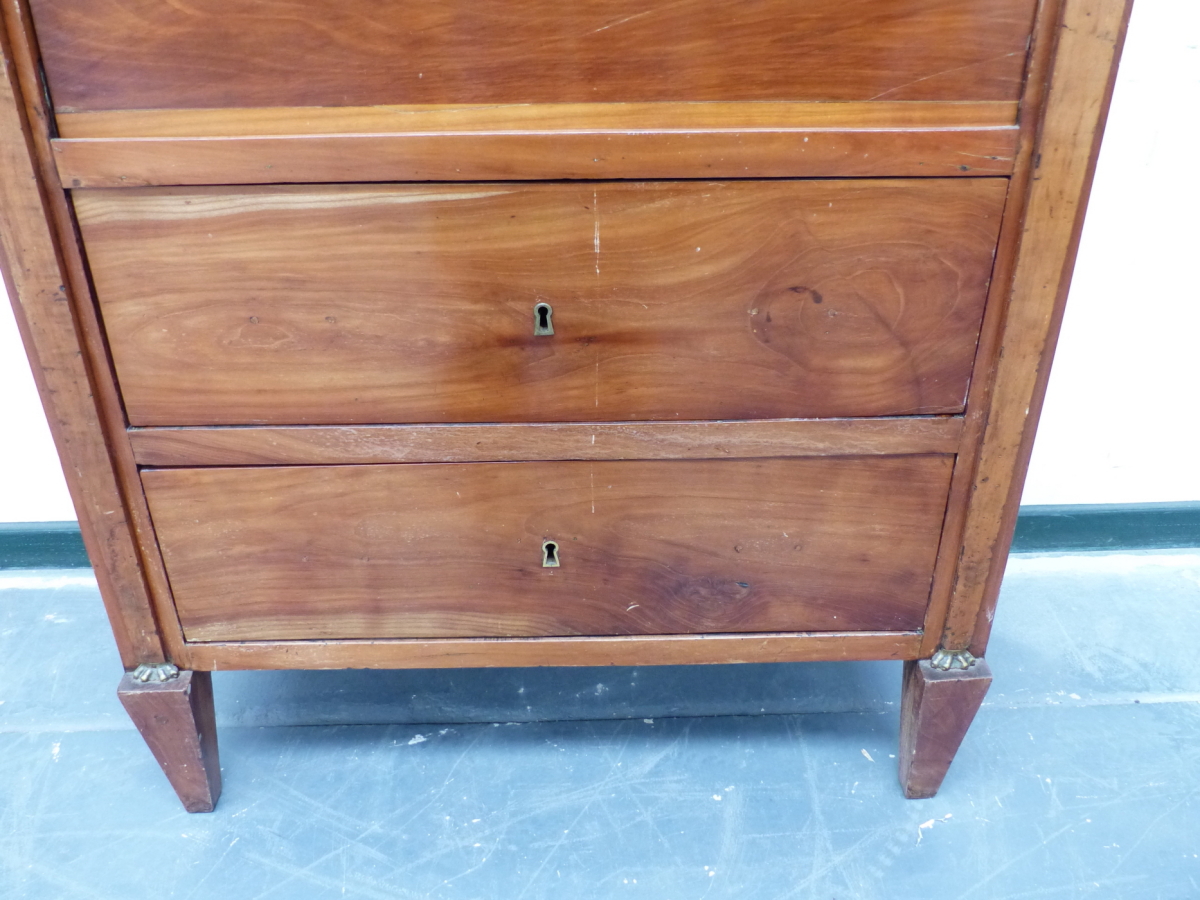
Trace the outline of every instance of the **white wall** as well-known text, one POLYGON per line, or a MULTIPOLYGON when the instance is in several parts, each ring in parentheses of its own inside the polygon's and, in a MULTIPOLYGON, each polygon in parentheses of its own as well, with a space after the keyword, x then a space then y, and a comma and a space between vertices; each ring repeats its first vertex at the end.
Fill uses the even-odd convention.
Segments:
POLYGON ((11 308, 0 284, 0 522, 53 521, 74 519, 75 515, 65 484, 58 459, 26 359, 11 308))
POLYGON ((1200 262, 1200 181, 1193 170, 1200 157, 1200 4, 1195 0, 1136 0, 1097 172, 1063 328, 1024 495, 1024 503, 1114 503, 1200 500, 1200 262))
MULTIPOLYGON (((1200 500, 1200 307, 1200 223, 1200 181, 1193 174, 1200 140, 1200 5, 1196 0, 1137 0, 1093 192, 1065 323, 1024 498, 1025 503, 1101 503, 1200 500)), ((9 309, 4 303, 0 321, 0 522, 61 520, 74 517, 9 309)))

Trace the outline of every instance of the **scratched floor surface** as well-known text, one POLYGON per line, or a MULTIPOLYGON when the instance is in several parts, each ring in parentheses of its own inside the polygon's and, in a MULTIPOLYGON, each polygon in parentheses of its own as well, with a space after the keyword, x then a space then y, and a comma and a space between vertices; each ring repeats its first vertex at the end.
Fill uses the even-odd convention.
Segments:
POLYGON ((1013 558, 989 655, 997 681, 937 799, 902 800, 895 778, 899 666, 879 664, 371 673, 216 673, 225 793, 213 815, 185 815, 114 698, 119 669, 93 582, 83 571, 0 571, 0 898, 16 900, 407 898, 652 898, 840 898, 1200 898, 1200 655, 1200 550, 1013 558))

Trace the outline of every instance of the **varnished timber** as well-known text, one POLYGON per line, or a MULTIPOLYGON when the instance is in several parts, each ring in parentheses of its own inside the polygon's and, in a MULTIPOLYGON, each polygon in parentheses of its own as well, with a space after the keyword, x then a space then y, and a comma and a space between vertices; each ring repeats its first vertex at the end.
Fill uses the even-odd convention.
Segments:
POLYGON ((1002 330, 1022 229, 1046 87, 1056 45, 1061 12, 1061 0, 1042 0, 1035 25, 1018 119, 1020 139, 1008 192, 973 370, 976 374, 969 389, 960 449, 953 473, 947 512, 924 631, 921 656, 928 658, 940 647, 962 552, 961 544, 993 382, 991 377, 1000 348, 1002 330))
POLYGON ((211 670, 266 669, 421 668, 579 666, 630 666, 862 660, 903 660, 917 656, 921 636, 917 633, 820 632, 796 634, 732 634, 645 636, 339 641, 284 641, 187 644, 185 652, 190 665, 211 670))
POLYGON ((150 466, 326 465, 413 462, 470 462, 508 460, 564 460, 730 458, 956 453, 963 420, 950 416, 881 419, 805 420, 770 420, 746 422, 543 423, 478 425, 435 425, 331 427, 327 426, 132 429, 129 436, 138 463, 150 466))
POLYGON ((917 799, 933 797, 940 787, 951 763, 992 681, 992 676, 986 661, 980 660, 969 669, 940 670, 933 668, 927 660, 913 660, 905 663, 902 695, 899 764, 899 776, 906 798, 917 799))
POLYGON ((1018 103, 1009 101, 959 101, 765 102, 551 103, 428 106, 286 107, 128 110, 57 114, 58 135, 67 139, 196 138, 321 135, 596 132, 618 134, 631 131, 701 134, 708 131, 871 130, 875 131, 1004 129, 1016 126, 1018 103))
POLYGON ((144 470, 143 480, 188 641, 485 636, 533 636, 802 631, 914 631, 923 619, 951 469, 948 456, 450 464, 268 468, 144 470), (546 540, 556 542, 559 567, 542 566, 546 540))
POLYGON ((130 422, 139 425, 561 421, 902 415, 958 412, 965 397, 1006 185, 1001 178, 915 181, 416 186, 75 191, 75 204, 130 422), (554 336, 534 336, 533 309, 541 301, 553 306, 554 336))
POLYGON ((277 137, 60 139, 53 142, 59 175, 64 187, 398 181, 573 180, 663 178, 969 176, 1006 175, 1011 172, 1016 131, 1014 127, 958 129, 803 129, 585 132, 302 135, 277 137))
POLYGON ((600 103, 414 107, 139 110, 59 115, 56 157, 63 185, 71 187, 279 182, 687 177, 963 176, 1009 174, 1014 153, 1016 105, 1010 102, 815 102, 600 103))
POLYGON ((580 0, 566 5, 556 0, 449 0, 439 3, 382 3, 377 0, 311 0, 302 4, 278 0, 197 0, 186 5, 149 0, 31 0, 52 94, 58 111, 214 107, 698 100, 1015 100, 1018 94, 1035 0, 762 0, 748 5, 713 0, 580 0))
MULTIPOLYGON (((50 139, 54 128, 41 74, 41 64, 25 0, 17 0, 2 6, 29 123, 39 123, 30 129, 29 138, 43 190, 47 216, 54 228, 80 351, 89 371, 94 401, 136 549, 158 639, 168 659, 180 650, 183 640, 166 581, 130 446, 124 435, 127 422, 92 294, 91 282, 83 258, 73 212, 65 193, 54 188, 54 165, 50 139)), ((160 650, 125 661, 127 665, 158 660, 160 650)), ((106 577, 98 575, 103 592, 106 577)))
MULTIPOLYGON (((90 368, 85 341, 77 332, 72 310, 90 302, 85 287, 73 275, 69 261, 70 247, 60 243, 62 220, 55 217, 54 184, 45 185, 38 155, 39 130, 44 143, 44 121, 37 119, 37 102, 26 104, 17 75, 18 62, 32 69, 28 46, 22 44, 18 12, 6 3, 0 37, 3 60, 0 89, 0 263, 21 334, 79 520, 84 542, 95 570, 120 654, 126 665, 162 661, 165 655, 152 608, 138 549, 124 500, 118 464, 106 439, 103 381, 107 373, 90 368)), ((56 203, 66 213, 61 192, 56 203)))
POLYGON ((171 681, 142 683, 127 673, 120 682, 118 696, 188 812, 211 812, 215 807, 222 787, 210 672, 204 671, 183 671, 171 681))
POLYGON ((983 437, 966 515, 961 557, 943 639, 944 646, 955 651, 970 646, 983 651, 1012 536, 1021 491, 1067 291, 1094 167, 1130 6, 1125 0, 1065 0, 1055 57, 1041 122, 1020 245, 995 370, 983 437))

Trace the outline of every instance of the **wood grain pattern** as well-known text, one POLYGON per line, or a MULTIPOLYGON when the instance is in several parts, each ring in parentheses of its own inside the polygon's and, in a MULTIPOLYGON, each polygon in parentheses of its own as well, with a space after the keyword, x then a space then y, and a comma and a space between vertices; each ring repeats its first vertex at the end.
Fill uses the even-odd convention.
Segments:
POLYGON ((127 673, 118 686, 118 697, 152 752, 188 812, 210 812, 214 809, 222 788, 212 690, 210 673, 206 671, 181 671, 178 677, 168 682, 141 683, 127 673))
POLYGON ((130 422, 141 425, 559 421, 860 416, 953 413, 962 409, 1006 186, 1002 179, 909 182, 754 182, 682 184, 395 186, 74 192, 75 203, 130 422), (533 336, 533 306, 540 301, 553 305, 555 336, 533 336))
POLYGON ((416 668, 580 666, 627 666, 912 659, 919 653, 920 634, 903 632, 817 632, 782 634, 725 634, 650 636, 324 641, 219 642, 186 644, 184 651, 188 665, 208 670, 271 669, 416 668))
POLYGON ((703 133, 708 131, 839 130, 872 129, 882 130, 1011 128, 1017 122, 1018 104, 1012 101, 759 102, 552 103, 420 106, 215 108, 211 109, 146 109, 57 114, 58 136, 68 139, 204 137, 239 137, 380 134, 621 132, 636 131, 703 133))
POLYGON ((56 157, 62 184, 71 187, 115 187, 140 185, 530 179, 1007 175, 1014 155, 1016 104, 1009 102, 838 102, 601 103, 449 106, 139 110, 59 115, 56 157))
POLYGON ((145 470, 142 476, 188 641, 800 631, 914 631, 922 622, 952 464, 949 456, 901 457, 449 464, 317 467, 145 470), (543 568, 543 543, 556 541, 560 568, 543 568))
POLYGON ((943 671, 933 668, 927 660, 912 660, 905 664, 902 696, 899 774, 905 796, 911 799, 929 798, 936 794, 992 681, 992 675, 986 662, 980 659, 971 669, 943 671))
POLYGON ((714 0, 579 0, 568 5, 554 0, 448 0, 406 4, 373 0, 256 0, 194 0, 186 5, 149 0, 31 0, 52 94, 59 111, 157 108, 695 100, 1016 100, 1035 0, 762 0, 734 5, 714 0))
POLYGON ((433 425, 333 427, 329 426, 131 429, 129 437, 139 464, 151 466, 327 465, 414 462, 446 462, 716 458, 937 453, 957 453, 962 423, 959 417, 908 417, 888 419, 800 420, 682 423, 547 423, 472 425, 433 425))
MULTIPOLYGON (((30 128, 27 135, 41 189, 44 213, 52 227, 75 339, 67 344, 86 367, 99 428, 123 508, 123 522, 112 511, 106 511, 102 528, 113 530, 105 534, 103 552, 91 556, 111 622, 117 614, 138 617, 114 628, 135 627, 150 637, 134 656, 122 658, 127 667, 169 659, 184 643, 174 610, 132 452, 125 435, 127 423, 84 260, 74 216, 66 193, 55 188, 51 136, 53 124, 41 76, 41 66, 26 3, 18 2, 3 5, 3 15, 9 34, 30 128), (141 572, 121 571, 114 560, 97 561, 107 554, 124 553, 125 531, 132 542, 132 551, 141 572), (116 600, 116 590, 137 601, 116 600), (138 583, 127 581, 136 574, 138 583)), ((85 472, 84 478, 104 478, 99 472, 85 472)), ((61 339, 68 333, 62 330, 56 338, 61 339)))
MULTIPOLYGON (((961 444, 952 479, 947 511, 920 656, 929 658, 941 645, 961 554, 964 528, 993 384, 992 374, 1001 346, 1001 336, 1021 235, 1031 179, 1034 173, 1036 140, 1056 45, 1062 0, 1042 0, 1035 25, 1018 121, 1021 137, 1007 196, 986 305, 967 401, 961 444)), ((982 646, 975 655, 983 656, 982 646)))
POLYGON ((574 180, 664 178, 717 178, 983 176, 1010 174, 1017 131, 1015 127, 967 129, 808 129, 598 132, 389 134, 214 138, 134 138, 55 140, 54 147, 60 179, 64 187, 106 188, 127 186, 399 181, 574 180))
POLYGON ((982 652, 1003 572, 1066 294, 1130 6, 1125 0, 1066 0, 1037 148, 1035 166, 1002 337, 993 373, 988 373, 996 385, 989 399, 984 433, 963 535, 963 550, 942 643, 951 650, 973 646, 982 652))
POLYGON ((116 450, 107 441, 104 401, 112 394, 111 381, 106 394, 103 370, 98 371, 86 340, 76 333, 75 311, 90 304, 86 286, 75 279, 70 264, 70 244, 60 241, 66 210, 62 192, 44 191, 46 170, 38 148, 46 150, 45 123, 36 100, 25 96, 35 69, 18 7, 6 3, 0 37, 0 267, 52 433, 121 657, 126 665, 161 662, 165 656, 123 492, 116 450))

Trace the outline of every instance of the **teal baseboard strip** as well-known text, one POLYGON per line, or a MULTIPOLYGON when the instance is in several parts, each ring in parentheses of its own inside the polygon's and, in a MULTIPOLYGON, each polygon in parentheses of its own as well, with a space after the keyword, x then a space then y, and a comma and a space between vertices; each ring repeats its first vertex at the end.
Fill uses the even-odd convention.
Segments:
POLYGON ((69 568, 90 567, 77 522, 71 521, 35 522, 0 523, 0 569, 29 568, 69 568))
POLYGON ((1165 503, 1056 505, 1021 506, 1012 548, 1013 552, 1054 552, 1108 550, 1200 548, 1200 501, 1165 503))
MULTIPOLYGON (((1013 552, 1052 552, 1140 549, 1200 548, 1200 501, 1192 502, 1128 504, 1039 505, 1021 507, 1012 548, 1013 552)), ((73 568, 90 566, 76 522, 39 522, 34 523, 0 523, 0 569, 27 568, 73 568)))

